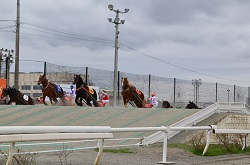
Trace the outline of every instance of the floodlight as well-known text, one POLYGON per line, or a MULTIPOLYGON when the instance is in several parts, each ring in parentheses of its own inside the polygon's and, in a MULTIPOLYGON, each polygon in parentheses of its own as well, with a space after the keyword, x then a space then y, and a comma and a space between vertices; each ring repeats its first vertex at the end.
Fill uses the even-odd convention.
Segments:
POLYGON ((129 10, 130 9, 125 8, 125 12, 126 14, 129 10))
POLYGON ((108 7, 112 12, 113 9, 113 5, 111 4, 109 4, 108 7))
POLYGON ((125 20, 121 20, 121 24, 124 24, 125 22, 125 20))
POLYGON ((107 21, 112 22, 112 19, 110 18, 107 19, 109 20, 107 21))
POLYGON ((114 21, 115 23, 119 23, 119 19, 120 20, 117 16, 114 21))

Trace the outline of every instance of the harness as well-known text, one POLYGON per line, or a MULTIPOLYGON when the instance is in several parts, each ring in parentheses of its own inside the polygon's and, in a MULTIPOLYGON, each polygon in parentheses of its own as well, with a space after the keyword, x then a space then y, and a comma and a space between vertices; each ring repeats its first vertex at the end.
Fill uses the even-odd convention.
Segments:
POLYGON ((133 97, 139 101, 143 108, 147 108, 147 106, 145 106, 143 100, 138 96, 143 93, 134 87, 135 86, 129 86, 128 84, 127 88, 123 89, 122 93, 127 93, 125 92, 131 91, 133 95, 133 97), (132 88, 133 87, 135 88, 135 90, 132 88))
MULTIPOLYGON (((54 88, 50 85, 53 83, 48 82, 50 81, 45 78, 47 77, 44 77, 41 82, 43 84, 44 81, 47 80, 47 85, 46 86, 42 88, 42 91, 46 90, 47 88, 52 87, 50 88, 54 91, 52 92, 56 92, 54 93, 61 98, 62 98, 62 95, 58 92, 60 91, 54 90, 54 88)), ((54 85, 56 85, 55 83, 54 85)), ((56 87, 55 88, 56 90, 56 87)))
MULTIPOLYGON (((84 84, 83 84, 78 88, 76 88, 76 91, 78 91, 82 89, 85 91, 86 91, 87 95, 87 97, 85 98, 91 97, 92 100, 96 102, 98 101, 93 97, 94 91, 93 87, 92 89, 91 87, 92 90, 90 92, 90 87, 88 91, 84 86, 84 84)), ((79 81, 79 77, 77 77, 78 79, 74 82, 77 83, 79 81)))

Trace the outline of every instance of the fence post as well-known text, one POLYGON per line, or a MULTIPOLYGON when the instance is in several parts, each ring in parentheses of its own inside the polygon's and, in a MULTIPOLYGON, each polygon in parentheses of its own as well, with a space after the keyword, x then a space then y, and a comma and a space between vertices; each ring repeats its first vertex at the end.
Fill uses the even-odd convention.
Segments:
POLYGON ((85 84, 88 85, 88 67, 86 67, 85 80, 85 84))
POLYGON ((148 92, 148 97, 150 97, 151 89, 151 74, 149 74, 149 85, 148 83, 149 87, 148 92))
POLYGON ((13 155, 15 148, 15 142, 11 142, 10 145, 9 153, 7 163, 6 161, 6 165, 11 165, 13 157, 13 155))
POLYGON ((44 63, 44 76, 46 77, 47 68, 46 67, 46 60, 44 63))
POLYGON ((235 99, 236 96, 235 93, 236 95, 236 85, 234 85, 234 103, 235 101, 236 97, 235 99))
POLYGON ((218 92, 217 94, 218 86, 216 81, 216 93, 215 91, 216 95, 216 103, 218 100, 217 101, 217 96, 218 92))
POLYGON ((176 78, 174 78, 174 106, 175 108, 176 97, 175 99, 176 91, 176 78))

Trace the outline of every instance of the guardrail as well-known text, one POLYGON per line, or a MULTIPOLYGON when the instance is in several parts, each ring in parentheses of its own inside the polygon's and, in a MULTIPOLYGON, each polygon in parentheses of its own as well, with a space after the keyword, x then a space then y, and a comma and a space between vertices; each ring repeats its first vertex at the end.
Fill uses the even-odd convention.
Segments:
MULTIPOLYGON (((179 121, 179 122, 170 125, 170 127, 179 127, 192 126, 216 113, 237 113, 250 114, 250 108, 247 104, 243 103, 236 103, 238 102, 230 103, 223 103, 217 102, 213 104, 192 115, 191 116, 179 121)), ((144 143, 145 145, 150 144, 161 141, 163 138, 163 133, 159 131, 145 138, 144 143)), ((169 138, 170 138, 179 133, 181 131, 171 131, 169 134, 169 138)))
POLYGON ((166 161, 167 157, 167 144, 169 133, 172 131, 195 130, 207 130, 207 142, 203 152, 203 156, 205 154, 209 146, 210 142, 210 135, 212 132, 216 134, 245 134, 245 141, 243 149, 247 147, 247 136, 250 132, 250 130, 228 129, 217 129, 217 125, 211 125, 209 126, 204 126, 182 127, 164 127, 166 126, 158 127, 141 127, 119 128, 113 128, 106 126, 12 126, 0 127, 0 142, 10 142, 10 148, 8 158, 6 165, 10 165, 14 154, 13 152, 15 147, 16 142, 41 141, 67 140, 86 139, 101 139, 98 141, 99 151, 93 164, 97 165, 100 161, 103 149, 104 139, 113 139, 113 133, 120 132, 130 132, 153 131, 160 131, 164 133, 163 148, 162 160, 159 164, 164 164, 175 163, 166 161))
POLYGON ((203 155, 202 153, 203 156, 206 152, 210 144, 210 139, 211 133, 218 134, 242 134, 246 135, 244 137, 244 143, 242 147, 242 150, 246 149, 247 147, 248 134, 250 134, 250 130, 234 129, 216 129, 218 128, 211 130, 208 131, 207 136, 206 145, 203 151, 203 155))
POLYGON ((122 128, 111 128, 111 132, 115 133, 116 132, 133 132, 150 131, 160 131, 164 134, 163 147, 162 161, 158 162, 160 164, 172 164, 175 162, 167 162, 167 142, 169 134, 171 131, 175 131, 192 130, 212 130, 217 128, 217 126, 215 125, 212 125, 208 126, 202 126, 184 127, 164 127, 166 126, 158 127, 140 127, 122 128))
POLYGON ((161 131, 164 133, 163 150, 163 155, 162 159, 161 164, 167 164, 170 162, 166 162, 167 154, 167 145, 168 133, 171 131, 194 130, 212 130, 218 127, 211 125, 213 126, 186 127, 142 127, 120 128, 113 128, 106 126, 10 126, 0 127, 0 142, 10 142, 10 146, 8 158, 6 165, 10 165, 14 154, 15 142, 42 141, 46 141, 65 140, 88 139, 99 139, 99 151, 95 160, 94 164, 98 164, 100 162, 100 158, 102 154, 103 149, 104 139, 113 139, 113 133, 120 132, 130 132, 153 131, 161 131))
POLYGON ((14 153, 15 143, 17 142, 40 141, 44 141, 67 140, 73 140, 94 139, 100 139, 99 142, 99 151, 96 157, 94 164, 98 164, 103 150, 104 139, 108 139, 113 138, 113 134, 111 132, 111 127, 105 126, 7 126, 5 127, 0 127, 0 142, 10 142, 10 146, 8 158, 6 165, 10 165, 12 161, 14 153))

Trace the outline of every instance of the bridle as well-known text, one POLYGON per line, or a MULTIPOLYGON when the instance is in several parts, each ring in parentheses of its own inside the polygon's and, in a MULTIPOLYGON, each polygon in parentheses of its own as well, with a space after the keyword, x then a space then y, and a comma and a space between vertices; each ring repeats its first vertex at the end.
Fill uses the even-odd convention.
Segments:
MULTIPOLYGON (((42 90, 44 90, 49 87, 49 81, 48 81, 46 86, 45 87, 44 86, 42 90)), ((44 75, 42 81, 41 79, 41 84, 43 84, 46 79, 46 77, 44 75)))
POLYGON ((77 83, 79 80, 79 76, 75 76, 74 83, 77 83), (77 81, 76 79, 77 77, 77 81))

